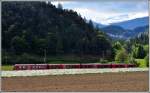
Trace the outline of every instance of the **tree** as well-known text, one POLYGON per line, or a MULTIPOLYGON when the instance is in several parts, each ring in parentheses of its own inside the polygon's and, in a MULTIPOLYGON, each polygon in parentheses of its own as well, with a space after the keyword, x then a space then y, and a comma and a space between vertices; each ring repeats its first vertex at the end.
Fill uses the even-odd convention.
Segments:
POLYGON ((2 29, 2 37, 2 48, 8 51, 12 50, 13 53, 16 54, 20 53, 21 54, 25 53, 31 55, 36 55, 40 56, 44 54, 45 48, 46 50, 46 54, 51 55, 59 54, 63 55, 67 55, 71 54, 76 55, 88 55, 102 57, 107 58, 111 58, 111 54, 113 49, 110 41, 107 35, 97 29, 93 26, 93 23, 90 19, 89 23, 84 19, 76 12, 72 10, 62 9, 63 8, 61 4, 59 4, 57 9, 54 5, 50 4, 52 3, 38 2, 3 2, 2 7, 2 29))
POLYGON ((146 55, 144 48, 141 44, 138 48, 137 54, 137 58, 144 58, 146 55))
POLYGON ((136 65, 138 67, 140 65, 135 59, 132 55, 133 54, 129 54, 128 61, 128 63, 136 65))
POLYGON ((14 52, 18 54, 22 53, 23 52, 29 52, 27 51, 28 49, 28 44, 25 40, 25 39, 18 36, 14 36, 16 37, 13 37, 12 41, 11 39, 12 52, 14 52))
POLYGON ((124 47, 128 53, 131 53, 132 51, 132 45, 130 41, 126 41, 128 42, 125 42, 124 47))
POLYGON ((143 59, 146 55, 146 53, 144 49, 143 45, 138 44, 138 45, 134 47, 133 51, 133 55, 136 59, 137 58, 143 59))
POLYGON ((94 27, 92 20, 90 20, 89 23, 90 30, 91 29, 95 28, 94 27))
POLYGON ((63 7, 61 3, 58 3, 57 7, 60 9, 63 9, 63 7))
POLYGON ((124 49, 119 51, 118 51, 115 57, 115 60, 120 63, 126 63, 128 61, 128 57, 127 53, 124 49))
POLYGON ((23 63, 30 63, 29 57, 30 57, 27 53, 23 53, 20 58, 20 61, 23 63))
POLYGON ((149 54, 146 54, 148 55, 144 58, 146 62, 146 66, 149 67, 149 54))
POLYGON ((37 53, 39 55, 44 55, 45 49, 49 48, 48 47, 48 43, 46 39, 39 38, 35 38, 34 41, 34 45, 35 45, 34 49, 35 53, 37 53))
POLYGON ((116 50, 121 50, 122 48, 122 44, 121 46, 120 42, 117 41, 113 46, 113 48, 118 49, 116 50))
POLYGON ((144 49, 147 55, 149 52, 149 45, 144 45, 144 49))

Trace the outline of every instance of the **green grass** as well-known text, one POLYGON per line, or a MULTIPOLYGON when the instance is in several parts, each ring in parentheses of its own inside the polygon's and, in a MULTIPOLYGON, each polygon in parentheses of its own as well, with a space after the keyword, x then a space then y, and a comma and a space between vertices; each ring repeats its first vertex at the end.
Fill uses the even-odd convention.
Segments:
POLYGON ((1 66, 1 70, 5 71, 9 71, 13 70, 13 66, 11 65, 3 65, 5 66, 1 66))
POLYGON ((135 60, 139 63, 139 67, 143 68, 146 67, 146 63, 145 59, 137 59, 135 60))
POLYGON ((85 57, 86 58, 81 58, 78 56, 70 56, 66 55, 68 56, 56 56, 52 57, 54 56, 47 57, 47 62, 50 64, 73 64, 86 63, 98 63, 99 62, 99 58, 93 58, 89 57, 91 58, 85 57))

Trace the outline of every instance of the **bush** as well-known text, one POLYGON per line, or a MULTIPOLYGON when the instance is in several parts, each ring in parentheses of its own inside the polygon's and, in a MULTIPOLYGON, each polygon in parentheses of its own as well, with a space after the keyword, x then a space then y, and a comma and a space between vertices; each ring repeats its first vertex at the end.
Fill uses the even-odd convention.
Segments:
POLYGON ((141 59, 143 59, 146 55, 146 51, 144 49, 143 45, 138 45, 134 48, 133 53, 134 58, 141 59))
POLYGON ((30 55, 26 53, 21 54, 23 55, 12 55, 14 54, 4 55, 2 57, 2 65, 8 65, 21 64, 36 64, 43 63, 44 62, 42 57, 37 56, 33 55, 30 55))
POLYGON ((108 63, 108 60, 102 59, 100 59, 100 63, 108 63))
POLYGON ((138 68, 140 64, 141 63, 139 63, 131 56, 130 55, 128 62, 137 66, 138 68))
POLYGON ((11 56, 7 55, 2 55, 2 65, 7 65, 11 63, 11 56))
POLYGON ((120 63, 124 63, 128 61, 128 56, 125 50, 123 49, 124 50, 117 51, 116 58, 115 56, 115 61, 120 63))
POLYGON ((149 55, 148 55, 144 58, 146 62, 146 66, 149 67, 149 55))

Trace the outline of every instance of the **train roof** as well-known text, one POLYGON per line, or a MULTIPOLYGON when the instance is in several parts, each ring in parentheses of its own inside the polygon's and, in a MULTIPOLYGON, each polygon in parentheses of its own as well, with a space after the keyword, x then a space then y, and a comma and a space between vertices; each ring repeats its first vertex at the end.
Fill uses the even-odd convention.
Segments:
MULTIPOLYGON (((117 65, 123 65, 127 63, 109 63, 105 64, 99 63, 82 63, 81 65, 93 65, 93 64, 98 65, 102 65, 115 64, 113 65, 117 64, 115 65, 119 64, 117 65)), ((20 65, 79 65, 81 64, 15 64, 15 66, 20 65)), ((130 65, 129 63, 128 65, 130 65)))

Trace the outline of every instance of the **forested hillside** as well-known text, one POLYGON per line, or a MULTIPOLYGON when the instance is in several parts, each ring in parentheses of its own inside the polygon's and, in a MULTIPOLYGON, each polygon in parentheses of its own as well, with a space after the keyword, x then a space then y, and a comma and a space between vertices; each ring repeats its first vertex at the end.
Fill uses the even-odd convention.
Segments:
POLYGON ((125 21, 116 23, 112 23, 111 25, 116 25, 121 27, 125 29, 133 30, 138 27, 142 27, 150 25, 149 24, 149 16, 147 16, 145 17, 137 18, 125 21))
POLYGON ((62 5, 60 4, 57 6, 52 5, 50 2, 46 3, 47 2, 2 2, 2 64, 7 65, 19 63, 19 64, 46 63, 127 63, 136 64, 137 66, 144 67, 148 66, 149 62, 149 45, 148 26, 138 27, 133 30, 126 30, 119 26, 107 26, 100 30, 97 26, 95 26, 92 20, 87 20, 83 18, 76 12, 72 10, 64 9, 62 5), (108 35, 116 36, 120 36, 122 35, 126 37, 130 37, 130 39, 111 39, 108 35))
POLYGON ((129 55, 131 55, 132 59, 135 59, 139 65, 142 65, 140 66, 144 67, 144 65, 147 66, 149 66, 149 32, 147 28, 147 31, 143 32, 139 34, 135 37, 130 39, 131 40, 126 41, 124 46, 129 55))
POLYGON ((110 25, 102 28, 100 28, 101 30, 102 31, 108 34, 111 38, 116 39, 124 39, 125 40, 135 37, 140 33, 147 31, 149 28, 149 26, 148 25, 144 26, 136 27, 136 28, 131 30, 127 29, 124 29, 123 27, 115 25, 110 25))
POLYGON ((44 61, 39 60, 38 57, 42 57, 46 55, 48 56, 53 55, 51 56, 58 55, 69 55, 71 54, 80 56, 83 55, 94 55, 105 58, 108 60, 114 58, 113 52, 113 48, 110 41, 106 35, 102 32, 95 28, 94 27, 92 21, 87 22, 86 24, 86 19, 84 19, 74 11, 65 9, 62 9, 62 7, 60 4, 57 8, 49 2, 50 3, 40 2, 2 2, 2 52, 3 64, 25 63, 41 63, 44 61), (33 55, 39 56, 36 58, 32 58, 33 55), (30 61, 29 59, 27 60, 26 58, 30 58, 30 61))

